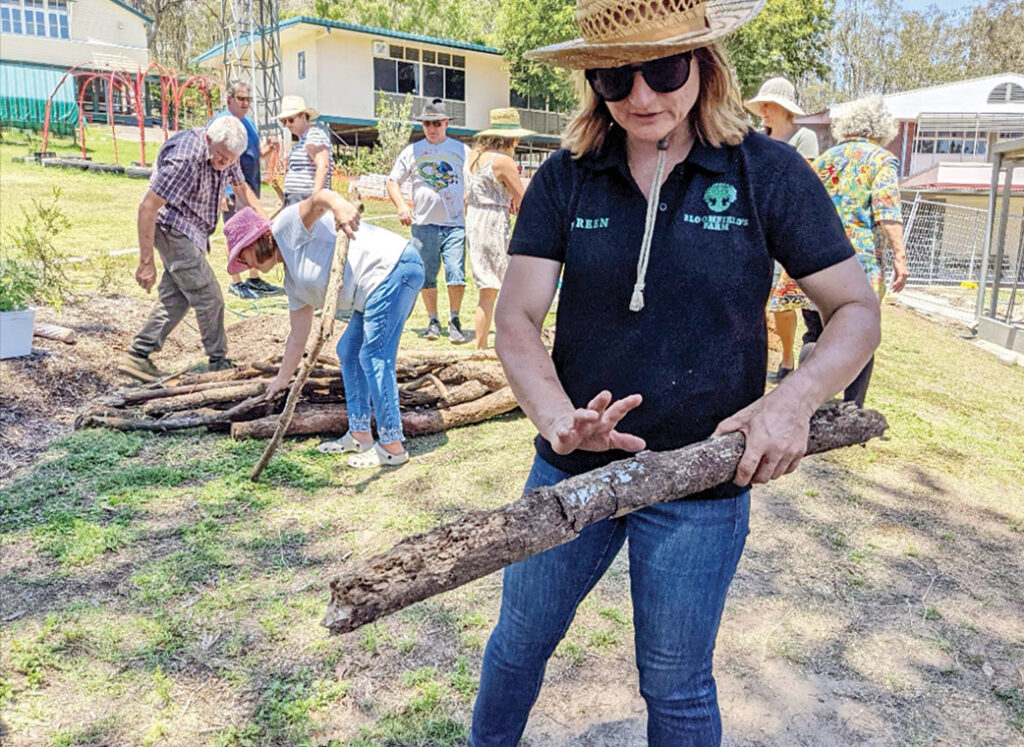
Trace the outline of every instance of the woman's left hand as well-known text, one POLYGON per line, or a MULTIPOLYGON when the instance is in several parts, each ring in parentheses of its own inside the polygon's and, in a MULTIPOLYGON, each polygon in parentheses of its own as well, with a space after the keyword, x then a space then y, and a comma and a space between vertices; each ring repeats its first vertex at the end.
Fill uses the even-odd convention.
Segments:
POLYGON ((355 238, 355 232, 359 229, 360 215, 358 208, 349 201, 343 199, 337 201, 333 207, 336 228, 344 231, 349 238, 355 238))
POLYGON ((276 377, 267 384, 264 391, 264 396, 267 401, 274 399, 289 383, 287 380, 283 381, 276 377))
POLYGON ((752 483, 763 484, 795 470, 806 451, 810 416, 804 414, 804 408, 784 396, 785 392, 777 389, 719 423, 713 435, 717 436, 738 431, 744 434, 746 440, 744 453, 737 468, 734 483, 740 486, 746 486, 752 483))

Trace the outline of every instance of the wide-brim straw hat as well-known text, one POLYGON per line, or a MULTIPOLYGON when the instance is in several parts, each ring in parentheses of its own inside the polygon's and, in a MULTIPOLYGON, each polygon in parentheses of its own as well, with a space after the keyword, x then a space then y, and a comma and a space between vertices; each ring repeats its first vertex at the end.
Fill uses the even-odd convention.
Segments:
POLYGON ((514 108, 499 108, 490 110, 489 115, 490 128, 476 132, 475 137, 493 136, 510 139, 527 137, 536 134, 536 132, 522 127, 519 112, 514 108))
POLYGON ((280 120, 288 118, 303 113, 307 114, 308 119, 312 120, 318 117, 320 113, 315 108, 306 106, 305 102, 303 97, 295 95, 287 95, 282 98, 281 110, 274 118, 280 120))
POLYGON ((765 81, 755 97, 744 103, 747 109, 758 116, 762 116, 760 104, 767 103, 773 103, 777 104, 796 116, 805 116, 805 112, 796 102, 796 91, 794 85, 785 78, 777 77, 765 81))
POLYGON ((525 55, 528 59, 574 69, 613 67, 663 58, 705 46, 726 36, 750 21, 760 12, 766 0, 577 0, 576 22, 582 34, 581 38, 532 50, 525 55))

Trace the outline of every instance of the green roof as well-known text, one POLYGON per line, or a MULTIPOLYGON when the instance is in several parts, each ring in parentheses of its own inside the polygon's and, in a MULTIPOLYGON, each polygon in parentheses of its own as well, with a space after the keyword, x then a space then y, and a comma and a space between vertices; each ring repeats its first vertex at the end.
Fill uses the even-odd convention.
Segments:
POLYGON ((109 0, 114 4, 130 12, 146 22, 151 24, 154 22, 152 18, 144 14, 125 2, 118 0, 109 0))
MULTIPOLYGON (((501 55, 500 51, 492 47, 460 41, 431 37, 417 34, 346 23, 332 20, 305 16, 296 16, 280 22, 279 26, 280 30, 303 23, 330 29, 339 29, 374 35, 479 52, 488 54, 501 55)), ((202 62, 223 54, 223 44, 219 44, 196 57, 194 62, 202 62)), ((240 43, 247 43, 249 34, 243 34, 239 36, 240 43)))

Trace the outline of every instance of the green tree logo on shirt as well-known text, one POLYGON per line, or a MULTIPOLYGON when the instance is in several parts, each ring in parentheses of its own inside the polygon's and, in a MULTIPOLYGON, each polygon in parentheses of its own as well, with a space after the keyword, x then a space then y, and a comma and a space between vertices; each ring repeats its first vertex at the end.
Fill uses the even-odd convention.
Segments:
POLYGON ((717 213, 722 213, 729 209, 736 201, 738 194, 735 187, 726 183, 716 183, 707 189, 704 195, 704 200, 710 209, 717 213))

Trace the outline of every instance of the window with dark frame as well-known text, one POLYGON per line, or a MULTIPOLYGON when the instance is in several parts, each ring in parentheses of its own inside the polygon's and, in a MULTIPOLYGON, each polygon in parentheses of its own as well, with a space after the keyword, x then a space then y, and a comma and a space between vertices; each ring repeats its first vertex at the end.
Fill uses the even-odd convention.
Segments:
POLYGON ((387 56, 383 56, 383 42, 373 58, 374 90, 403 94, 409 93, 432 98, 440 98, 458 101, 465 101, 465 56, 391 44, 387 45, 387 56))

